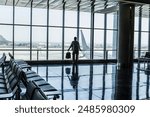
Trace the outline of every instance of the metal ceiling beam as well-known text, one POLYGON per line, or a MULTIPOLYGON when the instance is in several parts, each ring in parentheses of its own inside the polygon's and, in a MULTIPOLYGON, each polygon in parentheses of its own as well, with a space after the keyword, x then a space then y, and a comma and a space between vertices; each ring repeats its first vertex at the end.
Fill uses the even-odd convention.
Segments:
POLYGON ((42 0, 38 2, 34 7, 34 8, 43 3, 47 4, 47 0, 42 0))
POLYGON ((16 1, 15 7, 19 2, 19 1, 20 0, 16 1))
POLYGON ((150 0, 133 0, 135 1, 131 0, 119 0, 117 1, 123 2, 136 4, 150 4, 150 0))
POLYGON ((119 9, 118 6, 114 6, 112 7, 111 7, 99 10, 95 11, 97 13, 105 13, 103 14, 108 13, 119 11, 117 10, 119 9))
POLYGON ((30 3, 34 0, 29 0, 25 6, 26 8, 29 4, 30 3))

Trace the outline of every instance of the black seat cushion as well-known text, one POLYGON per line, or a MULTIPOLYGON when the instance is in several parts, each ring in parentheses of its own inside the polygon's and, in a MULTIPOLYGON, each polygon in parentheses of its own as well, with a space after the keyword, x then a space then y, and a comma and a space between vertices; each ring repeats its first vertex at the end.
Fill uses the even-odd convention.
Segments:
POLYGON ((32 83, 34 82, 30 81, 27 83, 27 87, 26 94, 25 94, 27 99, 30 100, 31 99, 35 89, 36 89, 37 86, 32 83))
POLYGON ((36 88, 31 99, 34 100, 48 100, 48 98, 43 92, 40 88, 36 88))
POLYGON ((8 90, 6 88, 2 89, 0 87, 0 94, 7 94, 8 92, 8 90))
POLYGON ((6 83, 0 83, 0 88, 6 88, 6 83))
POLYGON ((0 83, 5 83, 5 79, 3 78, 4 79, 0 79, 0 83))
POLYGON ((27 85, 26 95, 27 99, 32 100, 44 100, 49 99, 47 97, 41 89, 36 85, 34 81, 29 81, 27 85))

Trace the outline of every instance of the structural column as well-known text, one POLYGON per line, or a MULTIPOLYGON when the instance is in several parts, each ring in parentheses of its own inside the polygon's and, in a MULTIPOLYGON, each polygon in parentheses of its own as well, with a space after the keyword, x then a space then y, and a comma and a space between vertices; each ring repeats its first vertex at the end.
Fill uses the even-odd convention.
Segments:
POLYGON ((119 37, 118 54, 118 64, 120 68, 128 68, 132 66, 133 61, 133 57, 134 41, 134 12, 135 6, 133 4, 129 4, 119 3, 119 31, 118 29, 119 33, 119 37))

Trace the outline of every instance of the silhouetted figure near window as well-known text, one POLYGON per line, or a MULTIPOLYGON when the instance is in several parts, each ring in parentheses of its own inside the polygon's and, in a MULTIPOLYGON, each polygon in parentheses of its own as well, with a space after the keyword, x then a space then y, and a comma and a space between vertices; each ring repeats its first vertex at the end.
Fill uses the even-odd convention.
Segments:
POLYGON ((81 51, 80 45, 78 41, 77 42, 77 37, 74 37, 74 42, 73 40, 68 50, 69 52, 70 48, 72 48, 72 52, 73 50, 72 55, 73 62, 77 62, 78 61, 79 51, 80 50, 81 51))

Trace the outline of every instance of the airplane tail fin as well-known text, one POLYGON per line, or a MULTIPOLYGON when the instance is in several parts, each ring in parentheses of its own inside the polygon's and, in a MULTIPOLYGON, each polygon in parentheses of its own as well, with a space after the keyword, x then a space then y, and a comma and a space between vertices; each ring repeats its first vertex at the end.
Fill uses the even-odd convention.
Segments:
POLYGON ((83 50, 87 51, 90 50, 90 49, 87 44, 85 40, 85 39, 84 35, 81 29, 81 34, 82 46, 83 50))

